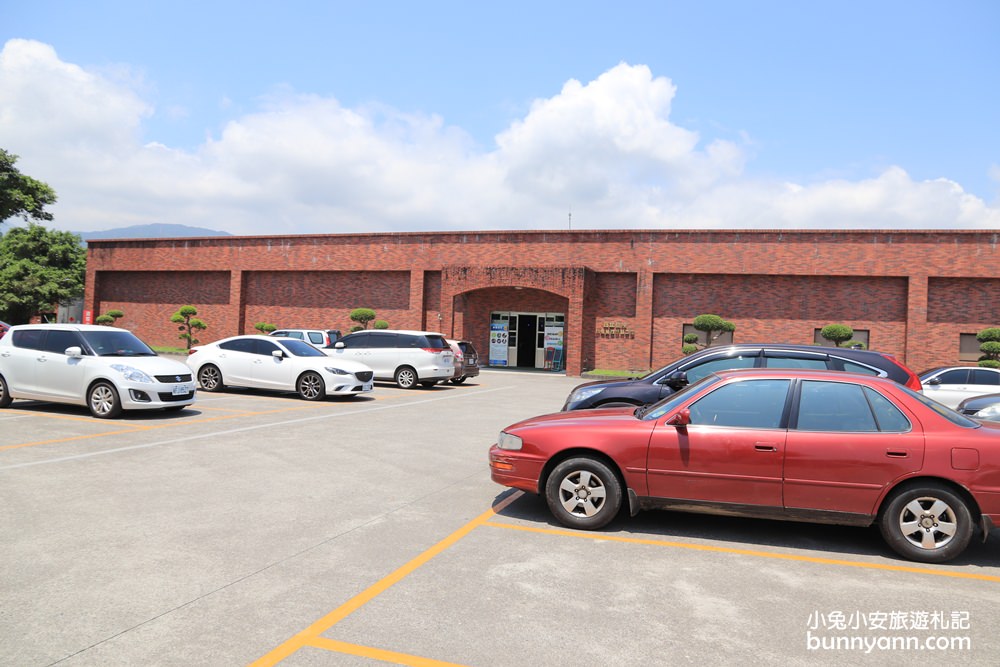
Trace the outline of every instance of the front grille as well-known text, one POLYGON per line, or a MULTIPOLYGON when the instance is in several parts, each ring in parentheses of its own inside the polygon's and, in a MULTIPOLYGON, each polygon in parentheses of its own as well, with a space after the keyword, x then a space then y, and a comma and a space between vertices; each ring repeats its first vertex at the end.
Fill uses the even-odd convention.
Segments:
POLYGON ((192 379, 192 375, 190 374, 168 375, 158 375, 154 377, 158 382, 165 383, 175 383, 190 382, 192 379))
POLYGON ((356 372, 355 375, 360 382, 366 383, 372 380, 373 376, 373 371, 364 371, 362 372, 356 372))
POLYGON ((161 402, 174 402, 188 400, 194 397, 194 392, 190 392, 185 394, 175 395, 168 392, 159 392, 158 396, 161 402))

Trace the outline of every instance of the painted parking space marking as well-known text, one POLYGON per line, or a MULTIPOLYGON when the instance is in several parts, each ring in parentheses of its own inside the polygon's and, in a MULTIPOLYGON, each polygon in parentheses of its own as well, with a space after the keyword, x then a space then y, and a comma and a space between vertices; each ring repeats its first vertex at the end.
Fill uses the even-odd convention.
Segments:
POLYGON ((387 576, 360 593, 250 664, 250 667, 269 667, 280 663, 302 649, 311 648, 414 667, 427 667, 459 664, 336 640, 321 636, 336 625, 477 529, 483 527, 518 531, 560 537, 566 537, 668 548, 681 549, 845 567, 849 567, 1000 583, 1000 576, 945 570, 828 558, 655 539, 624 537, 606 534, 526 526, 494 520, 511 504, 525 495, 523 491, 513 491, 488 510, 387 576))
MULTIPOLYGON (((352 410, 332 412, 287 420, 246 426, 234 429, 215 431, 153 442, 127 446, 8 465, 0 465, 0 471, 59 463, 124 452, 185 443, 222 436, 274 428, 285 428, 291 425, 356 415, 477 396, 487 393, 508 390, 509 386, 465 392, 401 403, 390 402, 352 410)), ((173 428, 187 424, 200 424, 259 415, 276 414, 293 411, 308 410, 314 411, 323 407, 322 403, 302 405, 276 410, 268 410, 190 420, 186 419, 164 424, 148 425, 138 429, 80 436, 0 447, 0 450, 70 441, 100 438, 111 435, 133 434, 140 431, 173 428)))
POLYGON ((624 537, 616 535, 545 528, 512 524, 504 522, 487 522, 482 525, 489 527, 566 537, 633 544, 721 553, 829 565, 912 573, 926 575, 978 580, 1000 583, 1000 576, 988 575, 959 571, 954 571, 840 559, 825 558, 766 551, 734 548, 692 543, 653 539, 624 537))
MULTIPOLYGON (((343 644, 324 639, 320 635, 408 576, 496 515, 521 496, 523 492, 515 492, 502 499, 495 505, 407 563, 346 602, 251 664, 252 667, 264 667, 277 664, 300 649, 307 646, 329 650, 337 650, 341 647, 350 647, 352 655, 377 658, 376 653, 383 650, 350 644, 343 644), (368 652, 358 653, 363 650, 368 652)), ((394 654, 398 659, 407 658, 413 659, 399 664, 412 665, 438 665, 453 664, 402 654, 394 654)))

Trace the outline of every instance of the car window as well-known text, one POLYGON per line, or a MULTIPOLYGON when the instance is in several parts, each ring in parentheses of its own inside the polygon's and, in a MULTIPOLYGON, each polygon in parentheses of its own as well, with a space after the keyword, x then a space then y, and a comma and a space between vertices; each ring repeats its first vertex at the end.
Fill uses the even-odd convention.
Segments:
POLYGON ((82 342, 78 337, 75 332, 64 330, 49 330, 46 337, 42 348, 46 351, 60 354, 64 354, 66 349, 70 347, 82 347, 82 342))
POLYGON ((770 368, 781 368, 792 369, 797 368, 806 369, 823 370, 827 369, 827 358, 788 357, 774 356, 765 356, 765 367, 770 368))
POLYGON ((423 337, 409 334, 400 334, 398 337, 398 341, 397 346, 403 348, 417 348, 424 347, 423 342, 423 337))
POLYGON ((43 348, 45 334, 45 330, 35 329, 15 331, 12 335, 12 342, 14 346, 19 348, 39 350, 43 348))
POLYGON ((357 333, 355 334, 350 334, 344 337, 341 341, 343 343, 345 348, 363 348, 368 346, 369 337, 370 337, 368 333, 357 333))
POLYGON ((971 384, 990 385, 1000 385, 1000 374, 993 371, 982 369, 974 369, 972 372, 971 384))
MULTIPOLYGON (((297 357, 325 357, 326 355, 322 351, 303 341, 293 340, 286 340, 283 344, 289 353, 297 357)), ((270 341, 260 341, 260 342, 273 345, 270 341)), ((272 354, 269 350, 266 354, 272 354)))
POLYGON ((324 335, 320 332, 316 332, 312 331, 307 333, 308 338, 310 343, 317 344, 324 344, 324 335))
POLYGON ((691 424, 700 425, 750 428, 777 428, 781 425, 790 381, 783 379, 762 379, 734 382, 720 387, 694 403, 689 407, 691 424))
POLYGON ((909 421, 897 407, 888 399, 870 387, 865 387, 864 392, 874 413, 880 431, 889 432, 905 432, 911 430, 911 425, 909 421))
POLYGON ((460 342, 459 345, 465 355, 469 355, 469 356, 478 354, 476 350, 472 344, 467 342, 460 342))
POLYGON ((405 337, 397 336, 397 334, 381 333, 370 333, 367 338, 367 343, 364 347, 384 349, 397 347, 397 345, 404 346, 397 341, 405 337))
POLYGON ((941 374, 934 378, 942 384, 967 384, 968 376, 968 369, 952 369, 941 374))
POLYGON ((293 339, 303 340, 304 336, 302 332, 298 331, 288 331, 281 337, 295 338, 293 339))
POLYGON ((695 382, 715 371, 742 368, 753 368, 758 354, 754 353, 745 355, 729 356, 707 360, 688 367, 680 368, 686 373, 689 384, 695 382))
POLYGON ((846 360, 842 360, 842 365, 844 371, 883 377, 887 375, 884 371, 862 364, 856 363, 846 360))
POLYGON ((254 353, 256 347, 254 338, 240 338, 219 343, 218 347, 225 350, 237 352, 250 353, 254 353))
POLYGON ((877 423, 861 386, 847 383, 807 380, 803 382, 800 397, 797 429, 803 431, 864 432, 873 432, 878 431, 877 423))
MULTIPOLYGON (((275 343, 268 340, 252 339, 255 344, 251 351, 255 354, 267 356, 271 356, 274 351, 283 351, 281 347, 275 343)), ((291 339, 285 342, 290 345, 298 343, 295 339, 291 339)))
POLYGON ((419 337, 421 339, 419 347, 431 349, 437 349, 448 350, 451 348, 443 336, 428 335, 419 337))

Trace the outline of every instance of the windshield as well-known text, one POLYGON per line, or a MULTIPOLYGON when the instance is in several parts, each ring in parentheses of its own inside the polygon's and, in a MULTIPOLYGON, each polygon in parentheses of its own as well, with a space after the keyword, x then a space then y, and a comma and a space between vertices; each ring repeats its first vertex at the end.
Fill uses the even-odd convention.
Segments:
POLYGON ((714 374, 709 374, 698 381, 692 384, 686 386, 677 392, 657 403, 636 409, 636 417, 643 420, 655 420, 673 410, 679 405, 689 399, 688 394, 720 381, 720 377, 714 374))
POLYGON ((327 356, 323 352, 309 344, 300 340, 288 338, 281 341, 281 343, 292 355, 300 357, 322 357, 327 356))
POLYGON ((98 356, 124 356, 128 357, 135 356, 156 356, 156 353, 132 333, 127 331, 113 330, 106 331, 91 331, 79 332, 91 350, 98 356))

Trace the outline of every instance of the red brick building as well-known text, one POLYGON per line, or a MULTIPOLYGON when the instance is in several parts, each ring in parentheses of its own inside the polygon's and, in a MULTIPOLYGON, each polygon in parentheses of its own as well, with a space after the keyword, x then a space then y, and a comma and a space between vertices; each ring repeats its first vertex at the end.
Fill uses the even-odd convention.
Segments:
POLYGON ((714 313, 736 324, 735 341, 815 342, 817 330, 828 324, 848 324, 874 349, 896 354, 915 370, 977 359, 976 331, 1000 324, 1000 231, 643 231, 623 230, 400 233, 89 241, 85 319, 115 308, 126 313, 120 323, 154 345, 180 345, 170 317, 181 305, 192 304, 209 327, 199 335, 204 342, 254 330, 256 321, 291 327, 350 329, 349 311, 360 306, 371 308, 393 328, 433 330, 474 342, 484 360, 489 357, 491 324, 508 327, 509 346, 494 345, 492 357, 511 366, 543 367, 552 361, 574 375, 593 368, 648 369, 679 356, 684 328, 699 314, 714 313))

